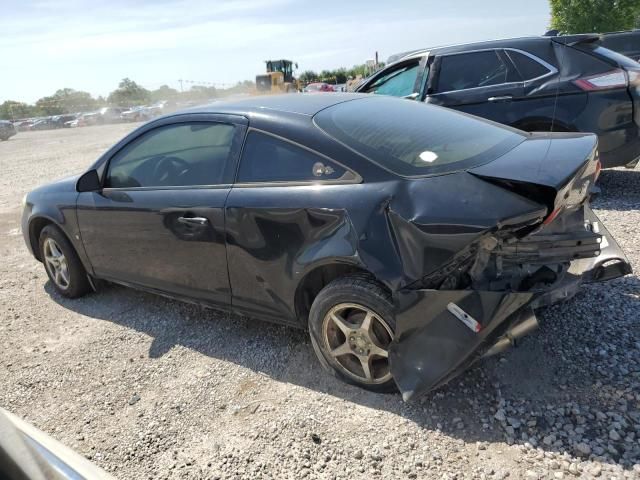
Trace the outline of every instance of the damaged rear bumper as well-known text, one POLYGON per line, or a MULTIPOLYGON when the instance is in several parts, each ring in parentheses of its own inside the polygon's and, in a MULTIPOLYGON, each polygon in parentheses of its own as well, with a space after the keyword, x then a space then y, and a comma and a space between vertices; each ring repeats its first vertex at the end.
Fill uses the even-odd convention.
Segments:
POLYGON ((573 260, 563 280, 547 291, 517 291, 406 289, 397 292, 395 298, 396 320, 396 334, 390 349, 390 362, 391 372, 405 400, 408 401, 445 383, 482 357, 501 352, 514 343, 516 339, 533 330, 538 325, 532 309, 570 298, 577 292, 581 284, 607 280, 625 275, 631 272, 630 264, 617 243, 592 211, 586 207, 585 212, 586 227, 602 236, 598 256, 573 260))

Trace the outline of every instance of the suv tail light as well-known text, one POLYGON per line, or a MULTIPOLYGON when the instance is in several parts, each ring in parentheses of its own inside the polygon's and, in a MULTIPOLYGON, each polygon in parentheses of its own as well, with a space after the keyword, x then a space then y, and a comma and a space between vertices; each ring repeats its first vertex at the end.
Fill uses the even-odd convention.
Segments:
POLYGON ((573 83, 583 90, 588 91, 592 91, 605 90, 617 88, 626 88, 628 83, 627 76, 623 70, 619 69, 616 69, 605 73, 579 78, 573 83))

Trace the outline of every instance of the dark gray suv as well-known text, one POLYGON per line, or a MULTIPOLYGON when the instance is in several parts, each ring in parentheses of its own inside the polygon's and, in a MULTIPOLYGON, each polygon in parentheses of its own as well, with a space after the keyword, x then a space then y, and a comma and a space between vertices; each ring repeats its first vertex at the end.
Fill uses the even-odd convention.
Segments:
POLYGON ((592 132, 598 135, 600 158, 604 167, 635 166, 640 158, 640 64, 599 44, 599 35, 575 35, 569 36, 518 38, 419 50, 395 56, 393 63, 366 80, 357 88, 358 92, 392 95, 452 108, 528 131, 592 132))

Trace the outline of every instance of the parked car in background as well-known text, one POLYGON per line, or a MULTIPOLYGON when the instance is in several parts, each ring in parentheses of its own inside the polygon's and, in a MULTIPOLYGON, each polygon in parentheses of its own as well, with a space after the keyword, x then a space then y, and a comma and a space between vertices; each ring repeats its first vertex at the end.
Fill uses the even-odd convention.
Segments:
POLYGON ((78 126, 79 120, 82 115, 82 114, 78 113, 80 114, 75 114, 72 119, 65 121, 63 125, 64 128, 74 128, 78 126))
POLYGON ((304 86, 303 92, 311 93, 324 92, 332 92, 334 91, 333 87, 329 84, 323 82, 320 82, 316 83, 311 83, 305 87, 304 86))
POLYGON ((26 131, 30 130, 32 125, 34 121, 33 119, 23 119, 15 122, 14 121, 14 125, 18 131, 26 131))
POLYGON ((102 155, 85 173, 43 186, 26 195, 21 227, 27 247, 43 263, 52 286, 63 296, 76 298, 90 291, 93 277, 307 329, 320 363, 337 377, 370 390, 385 391, 398 387, 407 400, 446 382, 477 359, 500 352, 538 325, 532 309, 572 297, 583 283, 613 279, 632 271, 624 254, 588 204, 599 170, 596 135, 579 133, 541 133, 531 134, 448 109, 380 96, 338 93, 331 95, 257 96, 243 101, 222 102, 154 120, 138 128, 102 155))
POLYGON ((413 51, 370 77, 357 88, 358 92, 390 95, 448 107, 528 131, 594 132, 598 135, 600 156, 603 167, 634 166, 640 158, 640 77, 640 65, 627 57, 599 45, 599 35, 574 35, 568 36, 516 38, 413 51))
POLYGON ((58 115, 51 117, 51 121, 54 128, 63 128, 65 127, 67 122, 70 122, 75 120, 77 115, 73 114, 64 114, 62 115, 58 115))
POLYGON ((118 107, 104 107, 94 112, 90 112, 83 115, 80 122, 80 126, 99 125, 109 123, 116 123, 121 121, 121 114, 128 109, 118 107))
POLYGON ((614 51, 633 59, 633 60, 640 61, 640 29, 638 30, 605 33, 600 36, 600 45, 614 51))
POLYGON ((30 130, 45 130, 55 128, 55 124, 52 119, 52 117, 43 117, 45 118, 40 118, 35 121, 31 124, 30 130))
POLYGON ((120 115, 121 120, 127 122, 136 122, 145 121, 151 118, 150 112, 148 111, 148 107, 140 106, 136 106, 122 112, 120 115))
POLYGON ((16 128, 13 123, 8 121, 0 120, 0 140, 5 141, 16 134, 17 132, 16 128))

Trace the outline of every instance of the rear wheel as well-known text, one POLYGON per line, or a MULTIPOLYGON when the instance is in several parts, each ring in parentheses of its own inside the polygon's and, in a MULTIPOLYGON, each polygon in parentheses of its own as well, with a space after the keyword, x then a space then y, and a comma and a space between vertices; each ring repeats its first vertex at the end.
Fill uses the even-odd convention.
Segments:
POLYGON ((394 337, 395 325, 389 296, 379 284, 366 276, 353 276, 334 280, 321 291, 313 302, 309 317, 309 329, 314 350, 322 365, 335 376, 347 382, 372 391, 381 392, 395 391, 395 385, 389 367, 389 347, 394 337))
POLYGON ((64 296, 70 298, 76 298, 85 294, 90 290, 90 286, 86 272, 75 250, 65 235, 55 225, 48 225, 41 230, 39 241, 40 254, 48 276, 57 291, 64 296))

